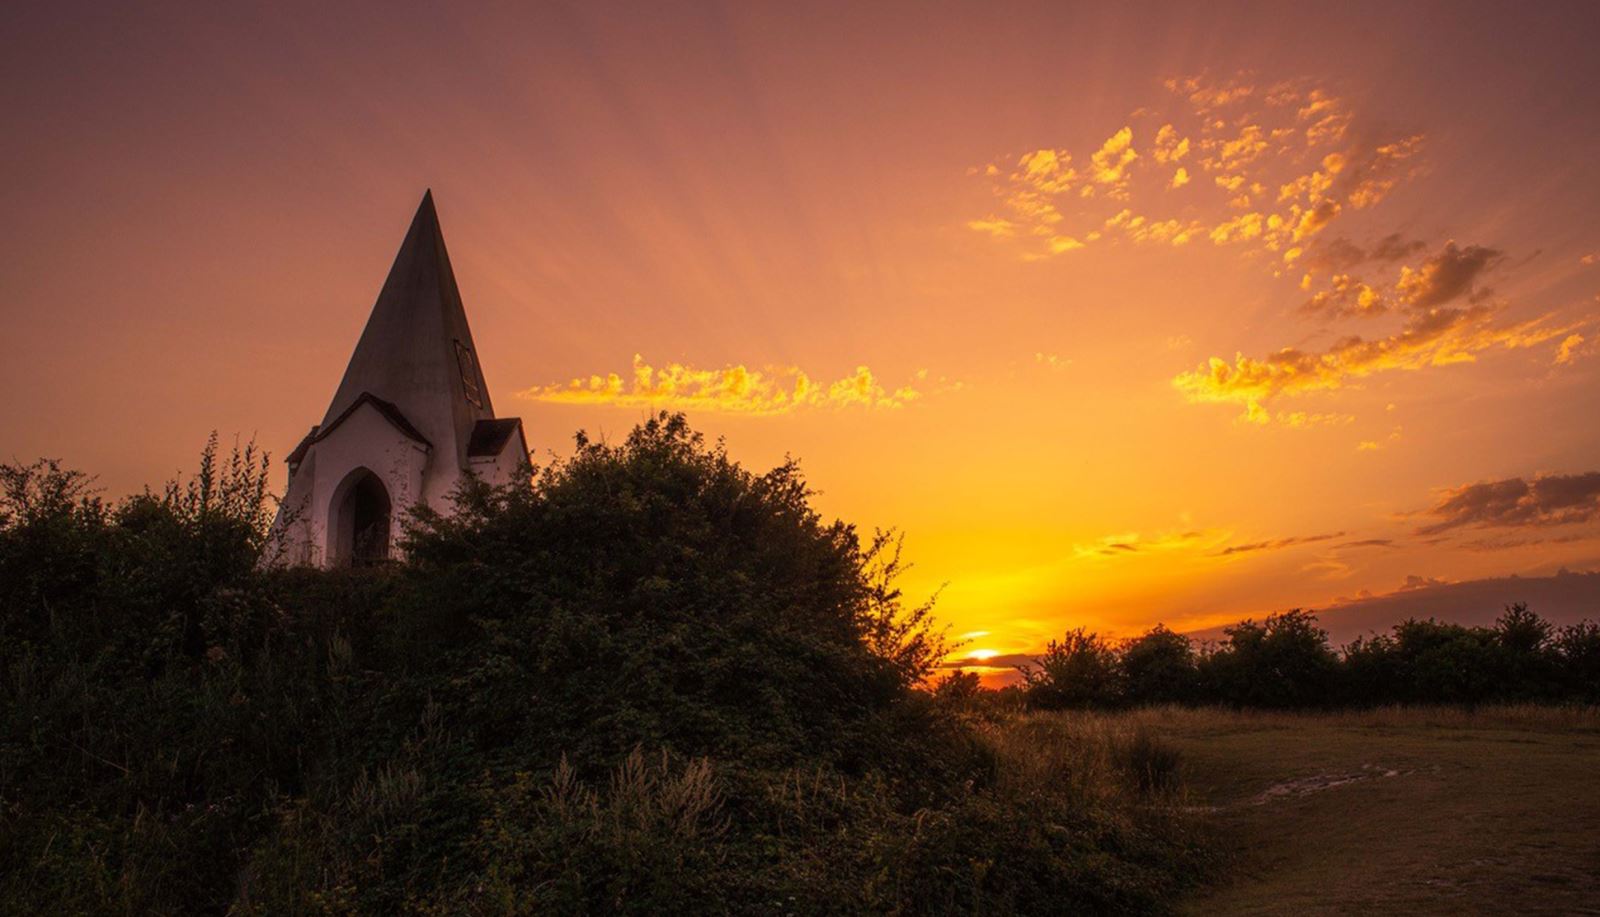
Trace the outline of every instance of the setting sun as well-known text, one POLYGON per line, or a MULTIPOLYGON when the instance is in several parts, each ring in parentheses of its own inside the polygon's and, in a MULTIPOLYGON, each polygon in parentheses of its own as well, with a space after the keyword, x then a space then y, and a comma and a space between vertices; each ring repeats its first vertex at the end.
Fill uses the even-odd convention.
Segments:
MULTIPOLYGON (((266 96, 257 75, 282 63, 226 37, 255 27, 224 18, 188 42, 218 93, 184 92, 176 58, 141 51, 157 37, 136 29, 115 46, 171 91, 172 129, 153 132, 85 73, 49 79, 8 114, 16 128, 11 240, 15 325, 31 342, 0 369, 10 389, 35 392, 0 415, 0 435, 15 454, 54 453, 95 469, 112 495, 179 468, 208 430, 237 431, 284 456, 326 400, 417 193, 433 186, 496 406, 522 418, 535 461, 566 450, 575 430, 615 437, 654 409, 679 410, 753 466, 797 455, 825 513, 906 533, 911 594, 933 595, 952 632, 983 631, 1000 656, 1032 652, 1073 625, 1126 636, 1160 621, 1189 632, 1288 607, 1354 607, 1384 596, 1449 590, 1484 614, 1515 598, 1493 582, 1593 569, 1598 560, 1596 383, 1600 274, 1589 122, 1566 121, 1562 142, 1534 144, 1533 97, 1558 107, 1577 83, 1528 43, 1483 49, 1466 33, 1445 60, 1528 54, 1512 85, 1444 79, 1406 46, 1344 29, 1342 18, 1301 6, 1268 31, 1245 19, 1224 30, 1199 8, 1174 10, 1160 23, 1109 16, 1023 29, 972 9, 908 34, 881 10, 816 20, 770 7, 742 7, 660 42, 650 20, 607 22, 607 51, 580 54, 589 14, 530 14, 532 48, 488 12, 452 17, 451 41, 497 63, 491 74, 384 63, 403 31, 351 32, 339 47, 307 24, 266 24, 301 60, 266 96), (836 41, 885 28, 889 44, 816 66, 784 34, 836 41), (40 129, 52 111, 104 118, 123 155, 89 160, 99 141, 40 129), (68 177, 94 189, 94 209, 58 206, 68 177), (327 97, 317 76, 337 68, 358 81, 349 96, 327 97), (170 174, 173 148, 229 167, 170 174), (1295 56, 1277 40, 1283 29, 1321 39, 1295 56), (361 99, 410 99, 409 106, 363 112, 361 99)), ((1595 601, 1600 586, 1567 580, 1561 608, 1595 601)))

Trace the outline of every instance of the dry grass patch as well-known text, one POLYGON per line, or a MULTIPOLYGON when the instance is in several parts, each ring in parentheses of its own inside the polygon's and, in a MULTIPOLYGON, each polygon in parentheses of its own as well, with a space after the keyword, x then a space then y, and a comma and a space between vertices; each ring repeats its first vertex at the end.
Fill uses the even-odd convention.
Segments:
POLYGON ((1339 913, 1584 913, 1600 898, 1600 798, 1592 791, 1595 768, 1600 759, 1600 713, 1593 709, 1512 705, 1468 709, 1400 708, 1314 714, 1158 709, 1126 714, 1130 728, 1145 728, 1182 751, 1190 801, 1210 810, 1209 822, 1236 863, 1228 879, 1188 904, 1195 914, 1339 913))

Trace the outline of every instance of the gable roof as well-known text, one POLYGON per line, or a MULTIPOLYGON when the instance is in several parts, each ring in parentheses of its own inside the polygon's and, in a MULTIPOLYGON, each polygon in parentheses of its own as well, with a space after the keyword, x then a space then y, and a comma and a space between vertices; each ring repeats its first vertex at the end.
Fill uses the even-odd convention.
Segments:
POLYGON ((498 456, 504 449, 509 441, 521 428, 520 418, 483 419, 478 421, 473 430, 468 447, 468 457, 485 457, 498 456))
POLYGON ((405 436, 431 450, 433 445, 404 415, 396 405, 363 391, 350 406, 331 422, 314 427, 288 457, 287 464, 298 465, 311 446, 329 436, 347 419, 364 405, 371 405, 393 426, 405 436))
POLYGON ((425 193, 377 299, 320 429, 329 430, 365 396, 389 407, 419 441, 430 443, 464 467, 475 422, 493 417, 493 411, 430 191, 425 193))

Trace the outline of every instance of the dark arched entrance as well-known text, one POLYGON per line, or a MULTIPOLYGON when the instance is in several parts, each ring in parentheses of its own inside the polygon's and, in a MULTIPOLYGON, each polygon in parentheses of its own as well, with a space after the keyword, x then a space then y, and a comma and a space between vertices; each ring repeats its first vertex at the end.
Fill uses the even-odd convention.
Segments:
POLYGON ((368 566, 389 560, 391 522, 391 503, 387 490, 380 479, 369 470, 362 468, 351 473, 337 490, 332 514, 335 528, 336 563, 348 566, 368 566))

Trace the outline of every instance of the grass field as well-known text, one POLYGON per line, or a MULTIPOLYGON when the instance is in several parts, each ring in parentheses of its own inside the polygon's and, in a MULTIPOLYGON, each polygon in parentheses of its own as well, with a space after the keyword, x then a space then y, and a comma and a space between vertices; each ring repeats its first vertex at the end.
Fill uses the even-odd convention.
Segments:
POLYGON ((1504 707, 1477 711, 1421 709, 1314 715, 1163 709, 1121 715, 1182 750, 1187 788, 1185 802, 1209 822, 1231 862, 1220 881, 1182 904, 1183 911, 1199 914, 1357 914, 1478 913, 1600 914, 1600 711, 1504 707))

